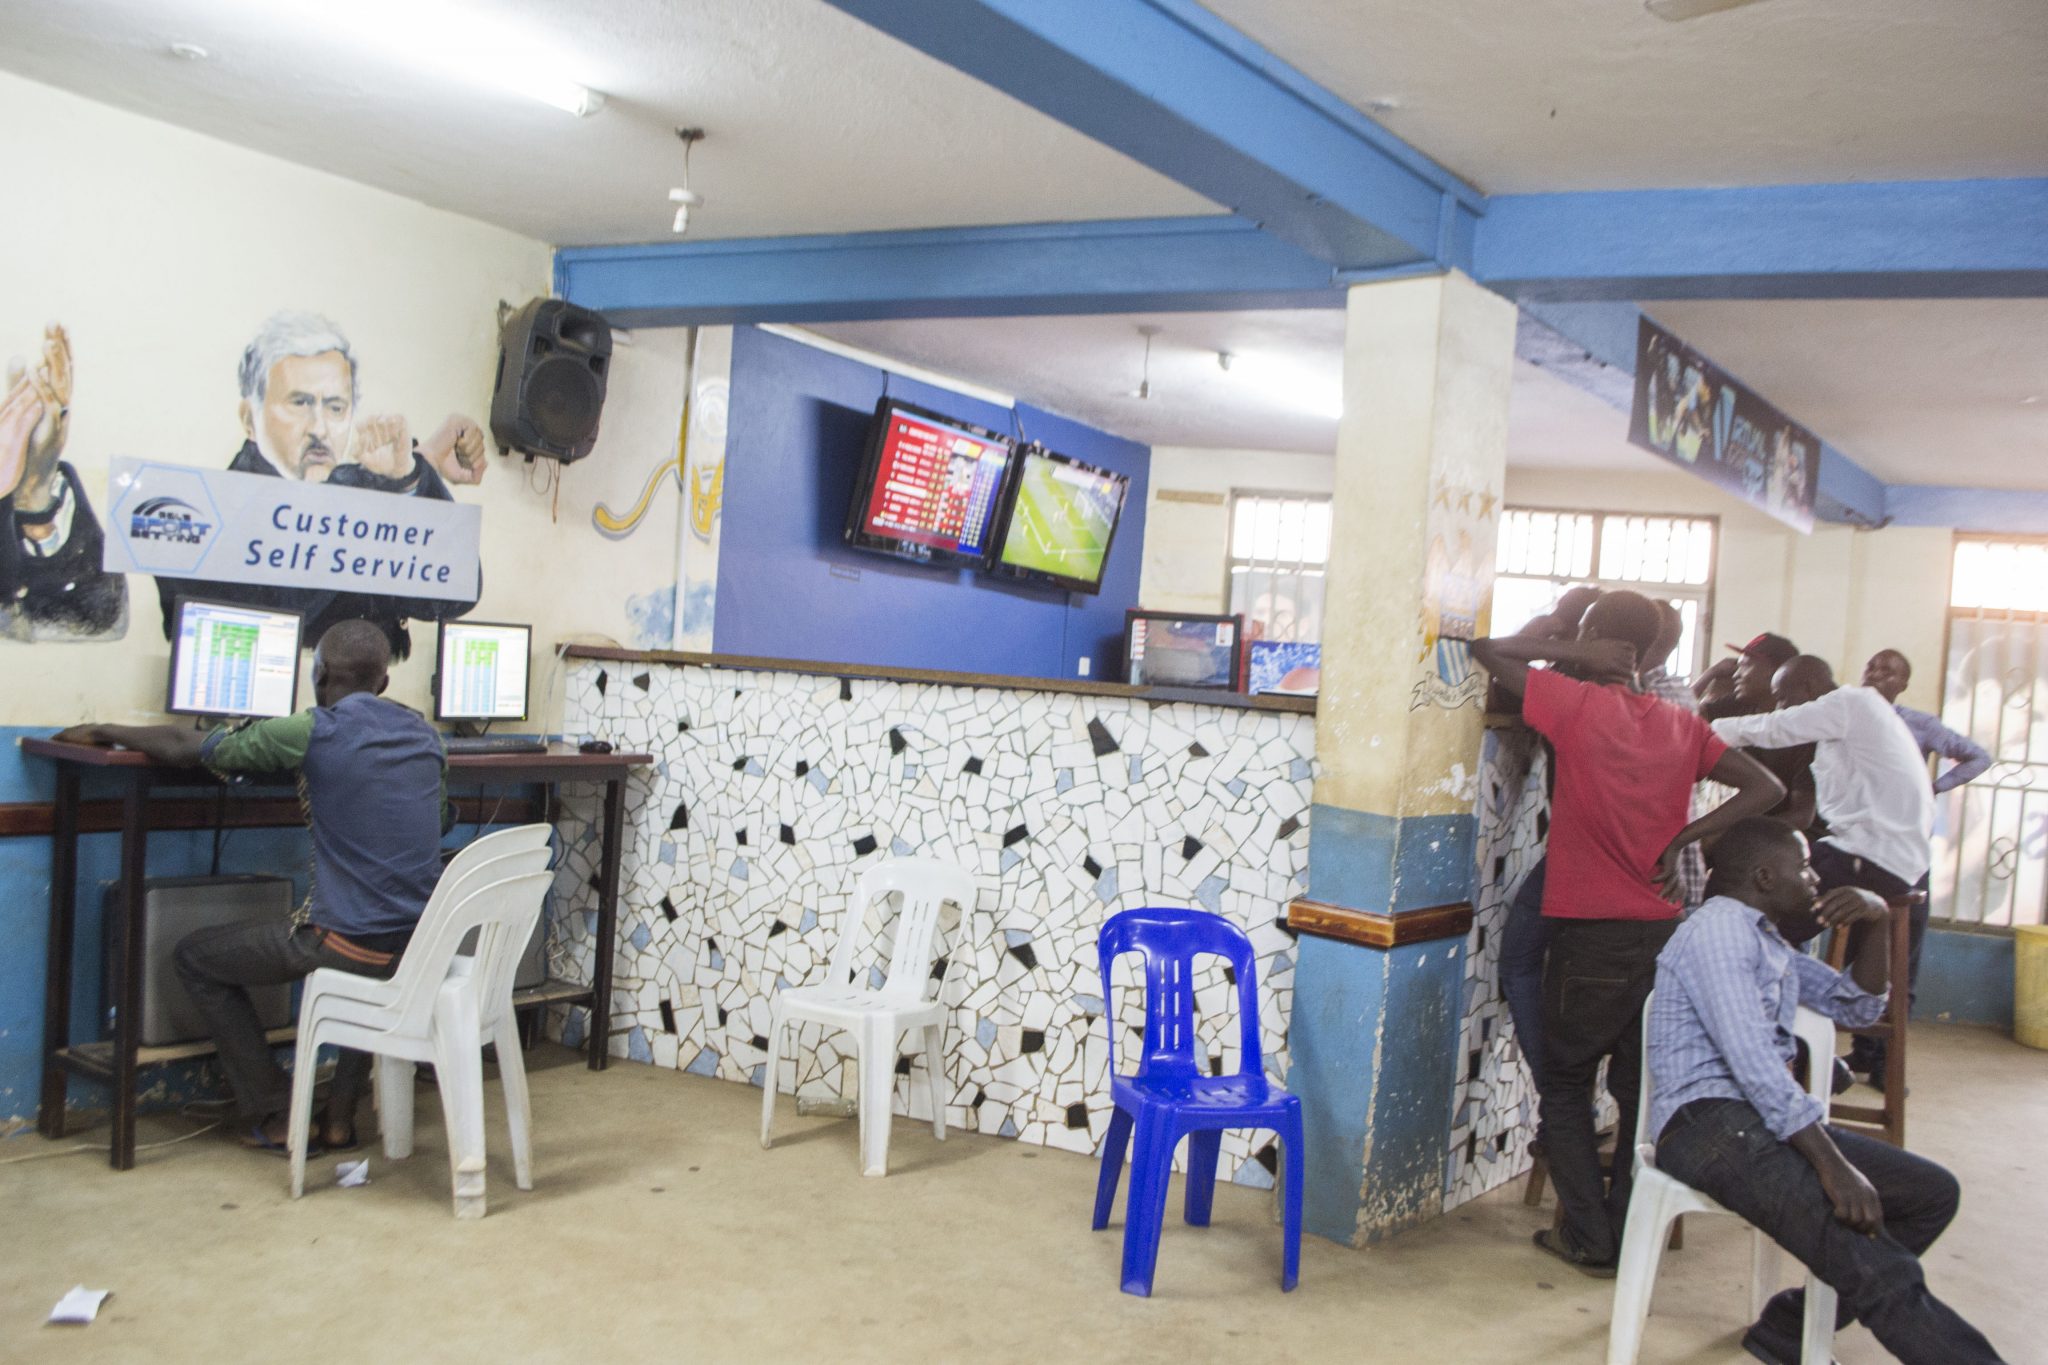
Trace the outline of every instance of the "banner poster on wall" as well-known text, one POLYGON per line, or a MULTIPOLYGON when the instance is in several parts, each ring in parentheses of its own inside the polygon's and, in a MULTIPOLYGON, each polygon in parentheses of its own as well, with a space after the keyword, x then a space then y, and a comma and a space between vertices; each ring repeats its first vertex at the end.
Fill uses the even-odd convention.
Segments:
POLYGON ((479 594, 480 509, 442 499, 395 497, 383 492, 123 458, 111 461, 104 568, 109 572, 154 574, 160 578, 205 580, 197 595, 213 585, 241 585, 329 594, 474 602, 479 594))
POLYGON ((1788 419, 1776 408, 1731 378, 1686 344, 1643 316, 1640 321, 1629 441, 1671 461, 1804 532, 1811 531, 1820 442, 1811 432, 1788 419))

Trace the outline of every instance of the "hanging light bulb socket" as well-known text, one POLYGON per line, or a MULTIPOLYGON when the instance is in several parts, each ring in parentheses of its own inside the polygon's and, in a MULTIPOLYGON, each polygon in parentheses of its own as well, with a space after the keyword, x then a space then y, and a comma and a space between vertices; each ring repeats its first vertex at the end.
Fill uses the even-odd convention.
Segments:
POLYGON ((1160 326, 1151 324, 1141 324, 1136 329, 1144 339, 1144 346, 1140 384, 1128 395, 1140 400, 1150 400, 1149 365, 1153 340, 1162 330, 1160 326))
POLYGON ((706 136, 704 129, 697 127, 680 127, 675 130, 684 147, 683 184, 679 187, 670 188, 668 200, 676 206, 671 229, 674 235, 686 234, 689 226, 691 210, 704 206, 706 198, 690 189, 690 159, 693 146, 706 136))

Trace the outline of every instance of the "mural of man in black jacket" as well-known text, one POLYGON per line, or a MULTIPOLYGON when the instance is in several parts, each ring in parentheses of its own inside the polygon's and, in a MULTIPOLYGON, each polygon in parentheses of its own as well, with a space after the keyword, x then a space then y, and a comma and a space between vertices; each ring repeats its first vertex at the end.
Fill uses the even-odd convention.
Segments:
MULTIPOLYGON (((484 435, 474 420, 452 415, 424 442, 412 439, 403 416, 358 416, 360 382, 356 359, 344 334, 329 320, 306 312, 279 312, 266 321, 244 351, 239 367, 240 419, 245 441, 227 467, 231 471, 449 501, 451 484, 477 484, 485 471, 484 435)), ((407 621, 456 619, 475 607, 473 602, 161 577, 157 581, 166 638, 170 637, 177 598, 191 596, 303 613, 305 641, 319 640, 332 625, 351 618, 371 621, 385 633, 395 658, 406 658, 412 646, 407 621)))

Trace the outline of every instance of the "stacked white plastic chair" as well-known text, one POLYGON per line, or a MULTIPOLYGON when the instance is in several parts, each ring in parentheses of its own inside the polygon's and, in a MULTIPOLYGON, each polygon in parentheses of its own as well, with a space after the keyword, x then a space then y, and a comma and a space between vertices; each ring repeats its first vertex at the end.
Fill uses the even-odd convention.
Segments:
MULTIPOLYGON (((1644 1060, 1637 1116, 1634 1178, 1619 1261, 1607 1359, 1609 1365, 1635 1365, 1661 1258, 1673 1221, 1686 1214, 1734 1215, 1710 1198, 1655 1166, 1655 1143, 1648 1139, 1648 1110, 1652 1083, 1648 1045, 1650 1005, 1644 1008, 1644 1060)), ((1801 1358, 1809 1365, 1827 1365, 1831 1358, 1837 1302, 1836 1292, 1816 1275, 1807 1274, 1801 1358)), ((1795 1034, 1806 1046, 1809 1062, 1808 1092, 1826 1108, 1831 1100, 1835 1038, 1833 1022, 1802 1006, 1796 1015, 1795 1034)), ((1776 1290, 1779 1248, 1765 1233, 1753 1230, 1751 1316, 1759 1315, 1776 1290)))
POLYGON ((376 1054, 376 1090, 385 1156, 401 1160, 413 1151, 413 1066, 433 1062, 447 1126, 454 1207, 457 1218, 481 1218, 485 1210, 485 1154, 481 1048, 496 1043, 518 1188, 531 1189, 530 1104, 511 996, 516 967, 540 914, 549 884, 549 825, 530 825, 484 837, 462 850, 444 871, 395 974, 386 981, 324 968, 306 978, 300 1008, 289 1133, 292 1197, 302 1196, 317 1049, 328 1043, 376 1054), (461 951, 473 937, 473 954, 461 951))
POLYGON ((761 1142, 770 1146, 782 1033, 787 1025, 808 1021, 853 1033, 858 1050, 860 1150, 864 1175, 886 1176, 898 1039, 909 1029, 920 1032, 935 1137, 944 1139, 944 1027, 947 1009, 932 978, 941 909, 948 901, 959 908, 963 924, 974 908, 975 884, 971 874, 956 866, 931 860, 901 859, 880 863, 861 876, 823 984, 788 988, 773 997, 764 1072, 761 1142), (854 982, 856 942, 872 908, 893 895, 901 898, 885 980, 873 988, 854 982))

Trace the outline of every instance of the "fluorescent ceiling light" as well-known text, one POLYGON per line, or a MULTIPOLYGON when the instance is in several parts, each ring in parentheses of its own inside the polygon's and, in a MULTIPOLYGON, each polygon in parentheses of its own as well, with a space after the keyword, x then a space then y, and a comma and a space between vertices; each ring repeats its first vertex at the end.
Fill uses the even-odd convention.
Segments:
POLYGON ((1232 380, 1257 390, 1279 405, 1307 414, 1332 420, 1340 419, 1343 412, 1342 370, 1332 372, 1322 367, 1267 355, 1230 352, 1223 367, 1232 380))
POLYGON ((592 115, 604 105, 604 95, 567 78, 557 44, 508 20, 488 5, 469 0, 290 0, 255 5, 266 16, 288 15, 299 25, 350 45, 377 51, 428 73, 478 87, 526 96, 578 116, 592 115))
POLYGON ((1653 15, 1668 22, 1679 22, 1756 3, 1759 0, 1645 0, 1645 8, 1653 15))

